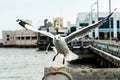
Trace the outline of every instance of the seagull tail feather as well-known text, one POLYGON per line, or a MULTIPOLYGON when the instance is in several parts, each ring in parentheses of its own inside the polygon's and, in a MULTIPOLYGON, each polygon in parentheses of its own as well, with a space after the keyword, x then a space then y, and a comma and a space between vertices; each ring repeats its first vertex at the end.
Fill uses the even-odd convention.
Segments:
POLYGON ((77 55, 71 51, 69 51, 69 55, 66 56, 66 60, 70 61, 73 60, 77 59, 78 57, 78 55, 77 55))

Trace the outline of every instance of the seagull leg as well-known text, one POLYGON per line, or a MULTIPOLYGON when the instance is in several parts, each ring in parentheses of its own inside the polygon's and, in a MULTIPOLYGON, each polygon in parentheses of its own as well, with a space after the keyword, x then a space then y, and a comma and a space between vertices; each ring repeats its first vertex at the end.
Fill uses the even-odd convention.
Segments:
POLYGON ((47 54, 48 53, 48 49, 51 43, 49 43, 46 49, 45 53, 47 54))
POLYGON ((53 61, 54 61, 56 57, 59 53, 57 53, 53 58, 52 62, 53 61))
POLYGON ((64 54, 63 63, 64 65, 65 62, 65 56, 64 54))

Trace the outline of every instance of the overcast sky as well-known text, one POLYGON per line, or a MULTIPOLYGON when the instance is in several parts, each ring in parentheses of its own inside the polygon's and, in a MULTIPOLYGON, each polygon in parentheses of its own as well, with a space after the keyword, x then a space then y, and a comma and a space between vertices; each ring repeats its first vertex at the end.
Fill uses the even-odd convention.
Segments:
MULTIPOLYGON (((91 5, 95 3, 97 0, 6 0, 0 0, 0 32, 0 38, 1 40, 2 31, 5 30, 17 30, 22 28, 16 23, 16 21, 18 18, 23 19, 29 19, 33 21, 33 24, 37 29, 38 25, 43 25, 43 20, 46 18, 50 20, 50 22, 53 18, 54 17, 63 17, 64 21, 64 25, 68 21, 72 22, 70 23, 75 23, 75 22, 77 15, 78 12, 90 12, 91 10, 91 5)), ((109 12, 109 0, 99 0, 97 1, 99 1, 99 11, 102 12, 109 12)), ((117 8, 117 12, 120 12, 120 0, 111 0, 111 10, 113 11, 114 8, 117 8)), ((96 5, 94 5, 93 8, 96 12, 96 5)))

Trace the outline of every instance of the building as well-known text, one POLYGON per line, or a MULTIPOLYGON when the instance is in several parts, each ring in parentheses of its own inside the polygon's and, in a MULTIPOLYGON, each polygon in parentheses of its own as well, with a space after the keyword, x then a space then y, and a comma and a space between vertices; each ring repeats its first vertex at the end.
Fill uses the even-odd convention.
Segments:
POLYGON ((26 20, 28 19, 24 20, 26 22, 32 25, 32 20, 26 20))
POLYGON ((32 45, 36 45, 37 39, 37 34, 35 32, 27 30, 18 30, 14 32, 16 32, 15 39, 16 37, 15 42, 15 44, 19 46, 23 45, 27 46, 32 45))
POLYGON ((3 45, 10 46, 35 46, 37 41, 37 37, 35 32, 27 30, 17 30, 15 31, 2 31, 2 41, 3 39, 2 43, 3 41, 3 45))
POLYGON ((16 41, 15 43, 16 36, 15 38, 16 35, 16 32, 14 31, 2 31, 2 39, 3 45, 7 45, 12 46, 10 45, 15 45, 16 41))
MULTIPOLYGON (((37 38, 37 34, 35 32, 28 30, 26 30, 22 29, 24 30, 20 30, 8 31, 2 31, 2 41, 3 45, 8 46, 24 46, 22 47, 27 46, 36 46, 37 38)), ((28 19, 24 20, 26 22, 30 24, 32 24, 32 20, 26 20, 28 19)))
MULTIPOLYGON (((39 31, 40 30, 44 31, 49 32, 55 35, 57 34, 61 34, 63 36, 67 36, 63 33, 65 33, 66 28, 63 28, 63 19, 59 17, 57 17, 53 19, 53 25, 51 21, 50 23, 48 19, 44 19, 44 25, 39 27, 39 31)), ((38 38, 37 43, 38 48, 39 46, 39 50, 43 49, 42 50, 44 49, 45 51, 46 49, 48 46, 48 45, 53 46, 52 41, 53 40, 49 37, 45 35, 38 33, 37 38, 38 38)), ((47 49, 52 49, 50 47, 47 49)))
POLYGON ((58 29, 58 32, 63 32, 63 18, 59 17, 55 17, 57 18, 53 18, 54 27, 57 31, 58 29))
MULTIPOLYGON (((101 39, 110 39, 110 31, 111 33, 111 38, 117 38, 120 32, 120 12, 116 12, 111 16, 110 20, 111 19, 111 21, 110 23, 109 20, 107 21, 102 25, 98 28, 92 31, 91 32, 90 34, 89 32, 89 37, 94 38, 100 37, 98 38, 101 39), (109 25, 111 23, 111 27, 110 29, 109 25)), ((98 21, 99 20, 103 19, 104 18, 108 15, 108 12, 100 12, 99 15, 98 19, 97 17, 97 13, 92 13, 92 15, 86 12, 82 12, 84 13, 78 13, 76 20, 76 25, 77 29, 90 25, 98 21)))
POLYGON ((77 24, 72 24, 69 22, 67 22, 67 27, 68 25, 67 32, 69 34, 77 30, 76 25, 77 24))

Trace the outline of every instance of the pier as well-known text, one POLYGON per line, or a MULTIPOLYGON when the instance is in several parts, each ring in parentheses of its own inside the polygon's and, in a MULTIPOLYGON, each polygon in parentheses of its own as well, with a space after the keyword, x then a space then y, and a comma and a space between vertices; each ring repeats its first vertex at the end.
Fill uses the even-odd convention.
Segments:
MULTIPOLYGON (((107 67, 103 68, 91 68, 85 69, 79 68, 75 69, 67 67, 63 69, 61 69, 57 71, 56 70, 56 75, 52 75, 52 73, 50 73, 55 71, 55 69, 51 68, 45 67, 44 73, 44 77, 43 80, 50 80, 50 77, 49 79, 45 79, 45 77, 58 76, 56 77, 52 77, 52 79, 56 79, 59 78, 59 71, 62 75, 61 76, 65 77, 67 74, 67 78, 71 78, 70 79, 71 80, 118 80, 120 79, 119 75, 120 77, 120 42, 113 41, 107 40, 94 40, 88 44, 89 40, 88 43, 87 41, 83 42, 82 46, 83 44, 83 47, 85 42, 87 42, 88 45, 87 46, 88 46, 87 50, 90 50, 94 52, 93 54, 89 53, 85 51, 83 51, 87 49, 85 48, 80 48, 82 52, 76 54, 79 54, 79 56, 83 55, 85 56, 81 58, 79 57, 81 59, 87 58, 91 59, 92 58, 96 57, 96 61, 102 65, 107 67), (90 55, 94 55, 94 57, 93 56, 91 57, 90 55), (81 54, 84 52, 85 52, 87 53, 81 54), (69 77, 71 76, 72 78, 69 77), (89 57, 88 56, 89 54, 89 57), (62 73, 61 72, 62 70, 62 73)), ((69 79, 65 79, 65 80, 69 80, 69 79)), ((86 44, 84 45, 86 46, 86 44)))
POLYGON ((50 68, 46 67, 44 73, 45 71, 44 75, 45 75, 42 80, 61 80, 61 76, 63 79, 64 80, 119 80, 120 78, 120 69, 119 68, 115 68, 109 69, 111 68, 105 69, 107 68, 97 69, 82 69, 78 68, 80 69, 75 69, 69 68, 67 67, 56 72, 56 74, 54 74, 52 73, 56 71, 52 68, 50 68))
MULTIPOLYGON (((89 46, 90 49, 97 54, 108 61, 109 63, 108 62, 109 66, 109 68, 111 63, 118 67, 120 67, 120 43, 115 41, 103 40, 96 40, 98 41, 94 41, 92 45, 89 46)), ((105 63, 104 60, 103 63, 105 63)))
MULTIPOLYGON (((109 67, 115 67, 113 66, 120 67, 120 42, 117 42, 113 40, 114 41, 106 40, 96 40, 90 41, 92 40, 88 41, 90 40, 86 41, 82 41, 78 43, 83 43, 78 45, 80 45, 79 50, 79 52, 76 52, 78 49, 78 47, 77 50, 75 50, 75 54, 76 53, 78 54, 80 59, 85 58, 90 58, 88 59, 92 58, 97 57, 97 59, 101 64, 102 65, 109 67)), ((75 47, 74 50, 75 49, 76 49, 75 47)))

